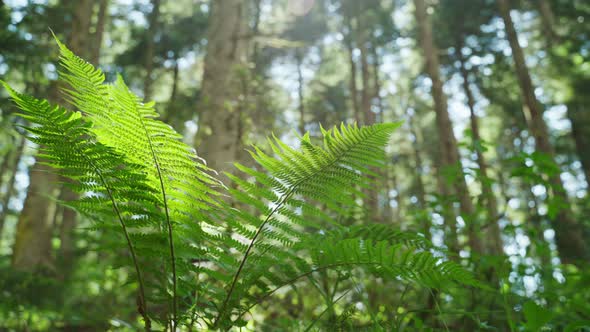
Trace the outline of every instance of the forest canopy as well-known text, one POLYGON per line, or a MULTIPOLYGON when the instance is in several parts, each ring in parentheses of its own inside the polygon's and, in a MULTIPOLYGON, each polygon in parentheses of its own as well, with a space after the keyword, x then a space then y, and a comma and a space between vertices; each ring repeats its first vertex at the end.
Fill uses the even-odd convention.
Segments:
POLYGON ((0 313, 0 331, 360 331, 590 331, 590 43, 590 3, 579 0, 113 0, 50 1, 0 0, 0 313))

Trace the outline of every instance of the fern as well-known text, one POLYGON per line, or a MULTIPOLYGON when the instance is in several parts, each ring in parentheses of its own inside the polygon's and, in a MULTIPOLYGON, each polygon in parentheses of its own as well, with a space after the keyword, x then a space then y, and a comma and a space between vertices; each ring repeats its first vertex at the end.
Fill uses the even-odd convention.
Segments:
POLYGON ((255 169, 236 163, 237 174, 227 174, 233 185, 226 189, 206 165, 172 128, 157 120, 153 103, 144 103, 131 92, 120 77, 112 84, 106 84, 102 72, 74 54, 58 41, 61 62, 60 79, 69 86, 63 90, 67 99, 79 112, 73 112, 19 93, 4 85, 22 111, 21 116, 35 125, 26 128, 52 165, 63 175, 75 180, 75 189, 82 194, 77 202, 66 202, 96 222, 96 227, 112 230, 116 219, 132 259, 139 287, 139 310, 149 331, 152 319, 175 328, 181 324, 192 324, 194 317, 213 328, 227 329, 244 323, 243 318, 251 309, 283 287, 307 280, 327 270, 346 271, 356 268, 389 280, 405 279, 429 287, 443 287, 450 281, 479 287, 476 280, 459 265, 444 260, 432 252, 437 249, 419 234, 397 231, 386 225, 352 226, 346 224, 374 175, 373 170, 384 164, 384 148, 398 124, 380 124, 364 127, 349 124, 323 131, 322 144, 314 144, 308 134, 300 138, 300 149, 290 147, 274 136, 267 141, 272 154, 256 146, 249 152, 258 165, 255 169), (157 316, 148 303, 168 304, 168 312, 157 316))
POLYGON ((158 218, 157 211, 151 210, 150 205, 155 203, 153 190, 148 186, 141 167, 126 160, 112 149, 98 142, 90 131, 91 124, 78 113, 71 112, 61 107, 53 106, 48 103, 17 92, 3 82, 2 83, 22 112, 18 115, 38 126, 24 128, 34 135, 28 138, 42 147, 38 157, 44 157, 51 166, 60 170, 62 174, 78 182, 77 189, 83 193, 93 193, 82 198, 74 205, 79 211, 96 217, 98 211, 114 211, 122 229, 132 259, 139 285, 139 310, 149 328, 150 322, 147 311, 144 283, 130 229, 129 224, 138 225, 131 218, 135 216, 144 216, 149 215, 158 218))

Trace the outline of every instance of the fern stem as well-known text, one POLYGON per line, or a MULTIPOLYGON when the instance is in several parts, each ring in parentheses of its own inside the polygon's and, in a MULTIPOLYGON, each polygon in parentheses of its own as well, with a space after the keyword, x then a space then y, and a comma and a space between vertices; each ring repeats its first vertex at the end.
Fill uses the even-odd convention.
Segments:
POLYGON ((122 228, 129 250, 131 254, 138 280, 139 288, 139 312, 144 319, 145 329, 147 331, 151 331, 151 322, 147 314, 147 304, 145 294, 145 290, 143 278, 139 266, 137 256, 127 229, 118 206, 110 189, 99 168, 94 165, 90 160, 86 158, 90 165, 94 167, 98 175, 106 190, 122 228))
POLYGON ((138 116, 146 135, 150 149, 157 172, 163 198, 164 209, 166 218, 166 223, 168 234, 169 249, 171 258, 172 277, 173 289, 173 308, 172 331, 173 332, 175 331, 177 324, 177 280, 176 265, 172 225, 171 223, 167 201, 167 197, 160 165, 156 155, 150 135, 146 127, 141 114, 138 116))
POLYGON ((375 265, 381 265, 380 263, 376 263, 364 262, 366 263, 358 262, 353 263, 339 263, 331 264, 316 268, 308 271, 296 276, 280 285, 276 287, 259 298, 238 316, 237 319, 240 319, 245 313, 249 311, 264 300, 271 296, 280 289, 286 286, 290 285, 294 283, 298 280, 302 278, 307 277, 314 273, 334 268, 348 266, 355 266, 366 265, 370 266, 375 265))
POLYGON ((253 248, 257 238, 261 234, 264 227, 275 213, 281 208, 288 198, 292 195, 294 191, 297 186, 293 186, 281 199, 274 208, 265 219, 257 230, 244 254, 237 271, 232 281, 230 288, 219 312, 214 322, 213 326, 216 327, 223 316, 224 312, 233 292, 238 279, 244 267, 250 252, 253 248))
POLYGON ((305 332, 307 332, 311 330, 311 329, 319 320, 325 313, 329 311, 331 307, 349 293, 351 289, 350 289, 346 291, 334 301, 333 302, 331 306, 327 306, 308 326, 304 331, 305 332))

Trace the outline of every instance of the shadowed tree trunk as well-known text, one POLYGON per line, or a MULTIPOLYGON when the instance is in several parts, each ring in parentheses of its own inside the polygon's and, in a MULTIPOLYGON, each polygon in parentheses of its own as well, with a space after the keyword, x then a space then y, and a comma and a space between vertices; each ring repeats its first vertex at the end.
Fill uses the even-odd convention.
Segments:
POLYGON ((553 47, 553 42, 557 41, 558 37, 553 28, 555 24, 555 20, 550 4, 547 0, 537 0, 538 5, 544 32, 547 42, 549 48, 553 47))
POLYGON ((299 122, 299 131, 302 136, 305 132, 305 112, 304 103, 303 84, 304 84, 303 80, 302 67, 303 57, 302 50, 298 49, 295 52, 295 56, 297 68, 298 88, 298 100, 299 122))
POLYGON ((178 92, 179 74, 179 67, 178 58, 176 54, 173 59, 174 63, 173 72, 173 80, 172 85, 171 92, 165 112, 161 118, 162 121, 176 128, 178 125, 174 119, 178 117, 174 114, 176 110, 175 107, 175 101, 177 97, 178 92))
POLYGON ((53 232, 53 223, 56 207, 55 202, 47 197, 55 197, 57 193, 57 188, 56 184, 58 177, 49 166, 44 165, 38 160, 31 169, 29 173, 30 184, 27 193, 22 212, 19 217, 16 229, 15 241, 13 247, 12 266, 16 269, 30 271, 34 271, 40 269, 48 269, 53 270, 54 267, 53 262, 51 241, 53 232))
MULTIPOLYGON (((6 191, 2 199, 2 204, 1 202, 2 210, 0 213, 0 243, 1 243, 4 226, 6 219, 8 215, 8 205, 13 194, 14 185, 16 180, 16 174, 17 176, 19 162, 22 156, 26 142, 26 138, 21 138, 17 148, 8 155, 6 156, 2 166, 6 165, 6 168, 3 167, 2 171, 0 174, 0 178, 9 171, 10 176, 6 185, 6 191)), ((2 187, 0 184, 0 188, 2 187)))
MULTIPOLYGON (((90 35, 90 29, 93 11, 93 6, 94 2, 91 0, 83 0, 77 2, 74 8, 74 19, 72 23, 72 34, 70 38, 68 47, 75 53, 83 57, 91 58, 95 56, 97 62, 100 49, 100 41, 96 39, 91 40, 90 35)), ((58 206, 58 210, 61 210, 60 237, 60 244, 59 256, 61 268, 59 273, 63 279, 67 278, 73 268, 75 245, 75 237, 74 232, 77 221, 77 215, 75 211, 66 207, 58 206)), ((59 179, 66 184, 62 186, 59 198, 60 201, 73 201, 79 196, 66 185, 72 182, 70 179, 64 178, 59 179)), ((102 39, 102 32, 100 37, 102 39)), ((98 65, 98 63, 93 64, 98 65)))
POLYGON ((204 72, 201 91, 201 102, 198 111, 199 117, 197 139, 197 150, 200 156, 204 157, 212 168, 218 171, 233 171, 232 164, 239 148, 236 144, 236 139, 239 135, 240 107, 240 97, 242 93, 241 78, 247 70, 248 41, 247 37, 248 27, 246 19, 247 5, 246 0, 214 0, 211 4, 209 24, 207 50, 204 62, 204 72))
POLYGON ((144 100, 149 101, 152 97, 152 86, 154 81, 153 76, 154 63, 155 49, 155 39, 157 32, 159 23, 160 9, 161 0, 151 0, 152 10, 149 16, 149 25, 146 37, 145 59, 144 60, 145 62, 146 76, 144 80, 144 100))
POLYGON ((460 41, 458 42, 457 53, 460 64, 460 73, 463 80, 463 89, 467 99, 467 105, 470 111, 470 127, 479 170, 480 181, 482 188, 482 195, 488 215, 483 239, 485 244, 484 247, 488 254, 495 255, 503 255, 503 248, 498 221, 499 217, 497 200, 492 188, 492 185, 488 175, 488 167, 483 153, 481 144, 482 140, 479 130, 478 118, 475 112, 475 100, 470 85, 469 78, 469 74, 465 66, 465 60, 460 50, 462 49, 462 37, 460 37, 460 41))
MULTIPOLYGON (((50 167, 39 163, 43 159, 38 159, 30 171, 30 184, 21 214, 18 221, 12 259, 13 267, 21 270, 34 271, 38 269, 54 269, 54 262, 52 251, 52 241, 54 222, 57 207, 54 198, 59 191, 57 183, 63 181, 50 167)), ((88 36, 92 11, 92 0, 82 0, 72 4, 71 10, 73 14, 72 27, 68 40, 68 44, 71 50, 82 57, 88 57, 89 53, 88 36)), ((71 249, 71 239, 64 239, 67 230, 71 230, 75 223, 75 213, 68 209, 64 209, 62 229, 61 233, 62 243, 62 249, 69 253, 71 249)), ((67 200, 77 197, 65 187, 60 197, 67 200)), ((55 84, 50 94, 56 95, 57 89, 55 84)), ((54 97, 54 101, 60 99, 54 97)))
POLYGON ((91 49, 89 60, 93 65, 98 66, 100 57, 100 52, 103 40, 105 27, 106 23, 109 0, 100 0, 99 5, 97 16, 97 20, 92 38, 91 49))
MULTIPOLYGON (((543 117, 543 111, 541 105, 535 96, 534 89, 528 69, 526 65, 524 55, 519 43, 518 38, 510 13, 510 7, 507 0, 498 0, 498 6, 505 26, 506 34, 512 50, 512 55, 515 65, 516 73, 525 104, 524 111, 528 127, 535 140, 536 151, 542 153, 554 161, 555 157, 554 149, 549 139, 549 132, 543 117)), ((585 240, 582 227, 575 220, 568 204, 568 198, 560 176, 560 172, 548 176, 552 187, 553 199, 557 201, 560 207, 557 217, 551 221, 556 234, 556 243, 563 263, 578 263, 588 258, 590 254, 587 243, 585 240)))
POLYGON ((359 100, 358 99, 357 74, 357 66, 354 57, 354 53, 355 49, 354 44, 354 32, 355 32, 352 20, 352 15, 351 11, 350 4, 345 8, 345 22, 348 33, 344 38, 345 45, 346 45, 349 64, 350 77, 349 84, 349 88, 350 98, 352 106, 352 114, 354 119, 357 124, 361 123, 359 100))
MULTIPOLYGON (((420 44, 424 54, 426 71, 432 82, 432 93, 434 101, 434 108, 436 115, 436 123, 440 145, 440 156, 439 154, 440 165, 439 172, 444 172, 447 170, 453 170, 457 175, 453 182, 455 191, 460 203, 461 214, 467 226, 468 232, 469 244, 473 252, 477 253, 481 253, 481 243, 478 237, 478 229, 474 219, 474 208, 463 173, 457 142, 453 132, 452 124, 449 115, 447 107, 447 101, 443 91, 443 83, 440 76, 439 67, 438 50, 434 43, 431 21, 428 17, 426 5, 424 0, 414 0, 416 18, 419 28, 420 44)), ((441 174, 441 181, 447 182, 441 174)), ((441 189, 448 191, 444 188, 448 185, 443 185, 441 189)), ((450 192, 442 193, 447 197, 450 192)))

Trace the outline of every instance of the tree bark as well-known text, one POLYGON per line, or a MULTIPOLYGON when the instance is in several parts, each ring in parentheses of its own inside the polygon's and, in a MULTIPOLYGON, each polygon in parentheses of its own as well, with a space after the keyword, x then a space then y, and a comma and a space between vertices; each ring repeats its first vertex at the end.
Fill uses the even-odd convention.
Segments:
MULTIPOLYGON (((74 53, 85 55, 91 58, 95 52, 100 52, 100 44, 95 44, 97 40, 91 41, 90 34, 90 29, 93 12, 93 0, 83 0, 76 2, 74 9, 74 19, 72 26, 72 32, 69 43, 69 47, 74 53)), ((60 265, 60 275, 64 279, 69 275, 73 267, 75 247, 75 239, 74 232, 77 222, 77 214, 73 209, 62 206, 58 208, 61 213, 60 235, 59 233, 61 246, 59 251, 60 265)), ((76 200, 79 196, 67 186, 73 181, 64 177, 59 180, 64 183, 61 188, 59 200, 66 202, 76 200)))
POLYGON ((166 110, 161 119, 164 122, 176 128, 178 124, 176 124, 178 116, 172 113, 176 112, 175 105, 175 101, 177 97, 178 92, 179 72, 179 68, 178 59, 176 55, 173 60, 174 61, 173 74, 173 80, 171 92, 166 110))
POLYGON ((558 37, 554 30, 555 20, 550 4, 547 0, 538 0, 538 5, 544 32, 546 37, 548 49, 552 47, 554 42, 557 41, 558 37))
POLYGON ((201 91, 201 99, 199 111, 199 127, 196 141, 198 145, 197 150, 200 156, 205 158, 211 167, 218 171, 233 171, 232 163, 239 147, 235 144, 239 133, 240 109, 242 89, 240 76, 247 75, 248 40, 246 39, 248 27, 246 19, 247 4, 246 0, 213 0, 211 4, 211 11, 209 22, 207 50, 204 63, 204 72, 201 91))
MULTIPOLYGON (((543 111, 540 104, 535 95, 532 82, 518 38, 510 13, 510 7, 507 0, 498 0, 498 6, 505 26, 506 34, 512 50, 512 54, 521 91, 525 104, 524 111, 529 129, 535 140, 536 146, 536 151, 542 153, 555 161, 555 154, 554 149, 549 139, 549 132, 542 115, 543 111)), ((563 263, 579 264, 590 256, 590 251, 584 237, 583 229, 574 218, 568 202, 568 198, 559 173, 549 176, 553 194, 553 199, 557 200, 562 205, 556 219, 553 217, 552 224, 556 234, 556 242, 563 263)))
POLYGON ((357 75, 357 68, 356 63, 354 57, 354 50, 355 50, 353 41, 354 39, 354 29, 352 21, 352 15, 347 8, 345 10, 345 22, 347 26, 348 31, 348 35, 344 39, 348 53, 349 68, 350 72, 349 88, 350 98, 352 106, 352 113, 354 120, 357 124, 361 124, 360 110, 358 98, 357 75))
POLYGON ((57 189, 56 184, 58 177, 49 166, 44 165, 38 160, 30 171, 29 175, 30 183, 22 211, 19 217, 16 230, 15 240, 13 248, 12 265, 15 269, 32 272, 41 269, 54 270, 51 239, 53 232, 53 221, 56 208, 56 203, 46 197, 55 197, 57 193, 57 189))
POLYGON ((375 123, 375 116, 371 109, 371 100, 374 93, 371 88, 370 79, 370 71, 368 62, 367 57, 367 47, 366 42, 362 36, 359 42, 361 69, 362 90, 361 93, 361 102, 364 124, 367 125, 371 125, 375 123))
MULTIPOLYGON (((440 76, 439 67, 438 50, 434 43, 431 21, 428 17, 426 5, 424 0, 414 0, 415 10, 415 15, 419 26, 420 42, 424 54, 426 65, 426 70, 432 82, 432 93, 434 101, 434 108, 436 115, 436 123, 440 145, 440 165, 439 172, 450 169, 455 170, 459 175, 454 182, 455 193, 459 199, 462 217, 467 225, 469 245, 474 253, 482 253, 481 243, 478 237, 478 229, 474 219, 474 207, 469 194, 460 159, 458 145, 454 134, 447 107, 447 101, 443 91, 443 83, 440 76)), ((446 182, 441 176, 441 181, 446 182)))
POLYGON ((0 178, 10 170, 10 176, 6 185, 6 190, 5 194, 2 198, 2 210, 0 213, 0 243, 1 243, 3 231, 6 219, 8 215, 8 205, 12 196, 18 170, 18 166, 26 144, 26 140, 23 136, 20 140, 18 147, 12 152, 10 156, 6 156, 3 165, 8 165, 4 170, 4 167, 1 174, 0 172, 0 178))
POLYGON ((91 51, 90 55, 89 60, 93 65, 98 66, 99 65, 100 53, 103 40, 108 8, 109 0, 100 0, 99 5, 97 16, 97 20, 92 38, 91 51))
MULTIPOLYGON (((32 167, 30 171, 30 184, 23 208, 18 220, 12 259, 13 267, 20 270, 33 271, 40 269, 54 269, 54 263, 52 247, 53 226, 57 207, 56 202, 48 197, 55 197, 59 189, 56 184, 61 181, 59 176, 55 174, 53 169, 46 165, 41 165, 43 160, 38 158, 36 163, 32 167)), ((73 15, 72 25, 68 41, 69 48, 77 54, 87 58, 89 54, 88 36, 92 11, 92 0, 82 0, 75 3, 71 8, 73 15)), ((64 194, 68 199, 75 198, 75 195, 66 188, 64 194)), ((57 89, 55 84, 49 94, 55 94, 57 89)), ((75 218, 69 211, 65 218, 75 218)), ((76 223, 70 220, 66 222, 76 223)))
POLYGON ((373 68, 373 78, 374 98, 376 98, 377 104, 377 108, 378 112, 375 118, 375 122, 384 122, 384 109, 383 100, 380 93, 381 91, 381 84, 379 72, 380 68, 380 64, 377 49, 377 48, 374 44, 371 48, 373 60, 372 66, 373 68))
POLYGON ((149 25, 146 37, 145 62, 146 76, 144 82, 144 100, 150 100, 152 97, 153 73, 154 67, 155 45, 155 36, 156 36, 159 24, 160 8, 161 0, 151 0, 152 10, 149 16, 149 25))
POLYGON ((590 185, 590 103, 590 98, 584 95, 581 88, 574 100, 567 103, 567 115, 570 120, 572 127, 572 131, 577 153, 580 159, 587 183, 590 185))
POLYGON ((304 98, 303 87, 304 81, 302 71, 302 65, 303 57, 301 49, 297 49, 295 55, 297 67, 298 87, 298 99, 299 121, 299 131, 301 135, 305 135, 305 115, 304 98))
POLYGON ((487 254, 496 255, 496 256, 503 255, 503 247, 500 228, 498 222, 499 217, 497 200, 492 188, 488 173, 488 167, 481 146, 482 139, 479 130, 478 118, 475 112, 475 100, 470 85, 468 72, 465 66, 465 60, 461 52, 462 44, 462 36, 461 41, 458 43, 457 52, 460 64, 460 71, 463 82, 463 89, 467 99, 467 105, 470 111, 470 127, 479 170, 479 176, 482 189, 482 196, 485 202, 485 206, 488 213, 488 222, 484 226, 485 230, 484 234, 485 248, 487 254))

